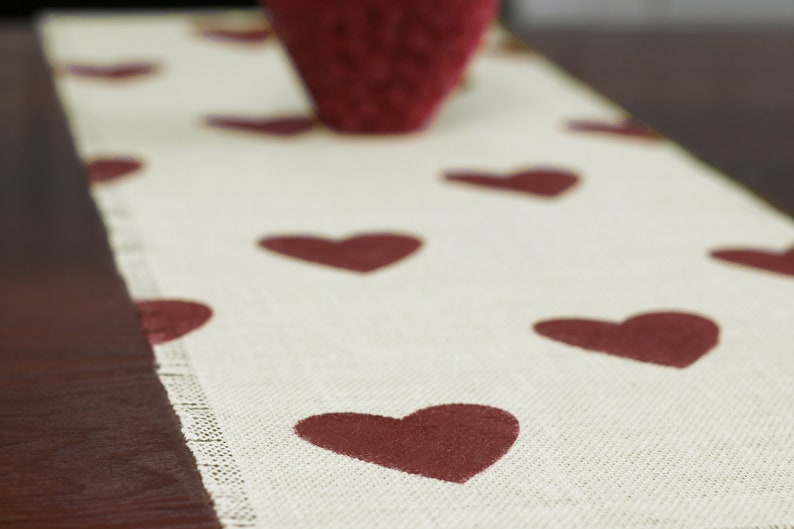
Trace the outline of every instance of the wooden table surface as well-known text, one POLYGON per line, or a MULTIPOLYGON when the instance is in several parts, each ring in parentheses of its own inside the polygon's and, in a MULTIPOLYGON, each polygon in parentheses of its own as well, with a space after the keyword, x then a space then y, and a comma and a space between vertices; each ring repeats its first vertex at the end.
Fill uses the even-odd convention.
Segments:
MULTIPOLYGON (((24 23, 0 23, 0 409, 0 527, 35 529, 60 528, 210 528, 219 526, 155 371, 153 355, 140 330, 134 308, 115 266, 100 219, 90 196, 32 26, 24 23)), ((749 188, 780 209, 794 216, 794 31, 782 29, 621 31, 525 29, 518 31, 532 46, 628 109, 633 114, 749 188)))

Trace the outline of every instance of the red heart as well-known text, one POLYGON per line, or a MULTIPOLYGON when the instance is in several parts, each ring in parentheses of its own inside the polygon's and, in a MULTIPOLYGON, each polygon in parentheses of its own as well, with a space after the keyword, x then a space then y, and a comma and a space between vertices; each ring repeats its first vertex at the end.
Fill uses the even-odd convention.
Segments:
POLYGON ((482 36, 496 12, 499 0, 336 0, 330 3, 311 0, 267 0, 266 12, 312 97, 318 115, 331 129, 351 133, 403 133, 424 128, 436 113, 442 101, 455 86, 475 52, 482 36))
POLYGON ((268 118, 253 118, 232 116, 214 115, 206 117, 206 123, 210 126, 215 128, 231 130, 236 130, 274 136, 294 136, 306 133, 311 131, 314 125, 313 121, 307 117, 299 116, 295 116, 268 118))
POLYGON ((261 247, 280 254, 302 260, 363 273, 371 272, 394 263, 415 252, 422 245, 421 241, 413 237, 385 233, 360 235, 337 241, 311 236, 291 236, 262 238, 259 242, 261 247))
POLYGON ((249 44, 256 44, 265 42, 271 37, 271 30, 262 28, 258 29, 252 29, 240 30, 220 28, 210 28, 202 31, 202 36, 211 40, 234 43, 249 44))
POLYGON ((449 171, 445 173, 445 180, 500 190, 516 191, 529 194, 548 197, 558 196, 568 190, 578 182, 578 177, 569 171, 546 168, 537 168, 514 173, 505 177, 500 175, 490 173, 455 171, 449 171))
POLYGON ((654 140, 660 137, 656 132, 634 118, 629 118, 617 123, 612 123, 600 121, 575 120, 569 121, 568 126, 569 130, 580 132, 590 132, 648 139, 654 140))
POLYGON ((294 429, 299 437, 315 445, 333 452, 385 467, 444 481, 463 483, 491 466, 510 449, 519 434, 519 422, 513 415, 501 409, 481 405, 461 404, 446 404, 420 410, 401 419, 357 413, 335 413, 312 416, 297 423, 294 429))
POLYGON ((790 249, 778 252, 776 251, 753 249, 742 249, 720 250, 711 252, 712 257, 721 260, 745 266, 752 267, 776 273, 794 276, 794 245, 790 249))
POLYGON ((161 344, 181 337, 203 326, 212 317, 212 310, 207 306, 201 303, 177 300, 146 300, 135 302, 142 328, 150 344, 161 344))
POLYGON ((157 66, 151 62, 131 62, 108 65, 76 64, 68 64, 65 68, 66 73, 80 77, 114 80, 123 80, 136 77, 151 75, 157 70, 157 66))
POLYGON ((583 319, 567 319, 551 320, 538 323, 534 326, 536 332, 551 339, 592 351, 598 351, 625 358, 672 367, 683 368, 692 364, 718 344, 719 328, 713 321, 703 317, 679 312, 657 312, 634 316, 618 324, 600 321, 583 319))
POLYGON ((93 159, 86 163, 86 172, 87 178, 90 183, 103 183, 115 180, 122 177, 133 173, 141 169, 143 164, 138 160, 132 157, 126 156, 116 156, 112 157, 98 158, 93 159))

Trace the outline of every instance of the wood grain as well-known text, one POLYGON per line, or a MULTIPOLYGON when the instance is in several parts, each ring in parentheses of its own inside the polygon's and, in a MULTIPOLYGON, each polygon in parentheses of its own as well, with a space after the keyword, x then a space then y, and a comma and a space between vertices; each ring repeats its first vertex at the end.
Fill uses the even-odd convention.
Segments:
POLYGON ((0 238, 0 526, 19 528, 215 528, 219 526, 164 391, 154 372, 154 357, 139 328, 137 317, 122 281, 116 271, 99 216, 88 195, 83 170, 77 158, 32 29, 26 24, 0 26, 0 238))

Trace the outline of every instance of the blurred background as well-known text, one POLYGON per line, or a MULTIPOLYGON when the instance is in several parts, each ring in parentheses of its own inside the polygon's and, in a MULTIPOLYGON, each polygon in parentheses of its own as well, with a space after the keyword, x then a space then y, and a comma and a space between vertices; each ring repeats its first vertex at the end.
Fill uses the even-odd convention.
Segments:
POLYGON ((513 0, 509 6, 512 15, 519 21, 550 25, 606 24, 639 26, 648 25, 715 24, 783 24, 794 25, 794 0, 513 0))
MULTIPOLYGON (((794 214, 794 179, 790 168, 794 167, 794 36, 794 0, 503 0, 503 23, 530 47, 624 108, 625 112, 650 125, 660 133, 684 145, 690 152, 746 185, 778 207, 794 214)), ((0 10, 0 60, 13 64, 0 73, 0 92, 13 89, 35 61, 35 33, 30 31, 29 16, 41 10, 91 9, 100 10, 161 9, 165 10, 254 8, 257 0, 5 0, 0 10)))
MULTIPOLYGON (((506 15, 517 24, 547 25, 551 26, 594 25, 658 26, 687 24, 700 25, 772 24, 794 26, 794 0, 504 0, 506 15)), ((236 0, 230 3, 217 0, 11 0, 0 7, 0 16, 9 17, 28 16, 41 9, 94 8, 165 8, 254 6, 254 0, 236 0)))

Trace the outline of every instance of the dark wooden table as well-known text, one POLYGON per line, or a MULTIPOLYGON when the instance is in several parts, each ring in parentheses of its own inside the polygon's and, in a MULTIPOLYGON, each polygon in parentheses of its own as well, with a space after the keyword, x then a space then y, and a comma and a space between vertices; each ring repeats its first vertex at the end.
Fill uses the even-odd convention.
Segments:
POLYGON ((518 33, 536 49, 622 106, 658 131, 681 144, 702 159, 741 183, 779 209, 794 216, 794 28, 783 28, 628 30, 609 31, 516 29, 518 33))
MULTIPOLYGON (((60 528, 210 528, 219 526, 154 369, 153 354, 140 331, 132 303, 114 266, 103 226, 86 190, 85 180, 31 25, 27 23, 0 23, 0 527, 35 529, 60 528)), ((794 216, 794 30, 770 29, 702 31, 690 30, 621 31, 531 30, 518 31, 537 49, 617 102, 658 131, 679 142, 779 208, 794 216)))

